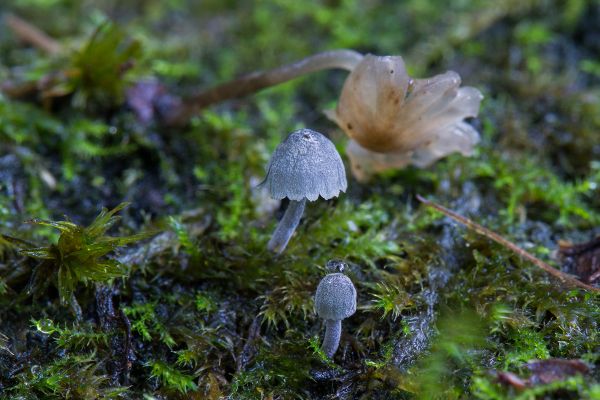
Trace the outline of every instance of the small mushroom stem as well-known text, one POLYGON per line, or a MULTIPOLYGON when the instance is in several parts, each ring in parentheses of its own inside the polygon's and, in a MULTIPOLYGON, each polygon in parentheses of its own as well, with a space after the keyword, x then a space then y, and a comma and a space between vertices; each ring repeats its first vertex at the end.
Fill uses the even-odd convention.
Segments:
POLYGON ((338 348, 341 335, 341 320, 326 320, 325 323, 326 327, 325 336, 322 345, 322 349, 325 354, 330 358, 332 358, 338 348))
POLYGON ((306 198, 299 201, 290 201, 287 209, 275 230, 267 246, 268 250, 272 251, 279 254, 285 249, 290 239, 297 227, 303 214, 306 202, 306 198))

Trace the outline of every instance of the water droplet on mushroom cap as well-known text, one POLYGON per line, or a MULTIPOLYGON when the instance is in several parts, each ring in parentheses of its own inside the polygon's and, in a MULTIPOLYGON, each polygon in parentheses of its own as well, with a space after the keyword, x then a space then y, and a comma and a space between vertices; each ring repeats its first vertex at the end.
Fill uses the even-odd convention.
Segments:
POLYGON ((356 310, 356 302, 357 297, 356 290, 351 280, 347 276, 342 273, 333 273, 325 276, 318 285, 315 297, 315 307, 318 315, 325 320, 342 320, 354 314, 356 310))
POLYGON ((280 199, 287 197, 291 200, 299 201, 306 198, 310 201, 315 201, 320 196, 327 200, 338 196, 340 191, 345 192, 347 185, 345 170, 342 160, 333 143, 320 133, 309 129, 301 129, 291 133, 284 142, 277 147, 270 161, 265 182, 273 198, 280 199))

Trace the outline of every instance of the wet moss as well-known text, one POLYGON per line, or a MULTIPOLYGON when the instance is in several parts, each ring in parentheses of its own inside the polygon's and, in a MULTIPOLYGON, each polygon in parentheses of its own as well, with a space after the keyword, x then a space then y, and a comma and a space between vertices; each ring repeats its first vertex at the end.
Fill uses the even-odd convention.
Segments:
POLYGON ((0 27, 0 78, 12 84, 35 81, 65 70, 88 71, 54 80, 51 104, 38 89, 18 100, 0 94, 0 234, 0 326, 0 397, 28 399, 59 398, 358 398, 597 398, 599 371, 520 391, 500 384, 495 371, 526 372, 523 363, 533 358, 575 358, 598 364, 600 306, 598 295, 564 287, 525 261, 417 203, 414 195, 421 194, 470 217, 551 262, 559 239, 582 241, 600 233, 598 79, 592 59, 597 46, 592 19, 600 11, 593 1, 510 1, 494 7, 482 2, 324 2, 316 6, 280 1, 253 6, 228 2, 155 1, 78 3, 66 0, 8 0, 6 7, 48 32, 68 50, 54 57, 17 42, 5 26, 0 27), (197 84, 205 87, 256 68, 269 68, 323 49, 347 47, 378 54, 402 54, 413 75, 430 75, 455 68, 466 84, 482 88, 486 97, 479 120, 472 121, 483 137, 474 157, 451 156, 426 170, 412 168, 386 173, 367 185, 351 180, 348 193, 333 201, 311 203, 285 254, 275 258, 264 249, 282 208, 258 188, 270 153, 289 131, 306 125, 329 134, 343 154, 343 137, 319 112, 334 105, 345 74, 326 72, 204 110, 185 127, 170 127, 142 119, 127 106, 127 89, 132 82, 155 76, 169 93, 189 93, 197 84), (329 259, 343 259, 358 290, 358 312, 346 321, 339 351, 331 361, 318 350, 323 327, 313 311, 313 294, 329 259), (57 279, 65 255, 72 254, 87 267, 101 266, 96 274, 57 279), (116 226, 109 211, 88 227, 102 206, 109 209, 127 200, 132 203, 116 226), (81 307, 79 320, 61 303, 75 298, 81 307), (31 297, 24 295, 33 284, 57 283, 31 297), (47 221, 40 226, 21 223, 34 218, 47 221), (52 264, 43 275, 36 274, 45 263, 52 264), (45 248, 24 252, 34 242, 45 248), (148 229, 158 234, 140 241, 148 229))

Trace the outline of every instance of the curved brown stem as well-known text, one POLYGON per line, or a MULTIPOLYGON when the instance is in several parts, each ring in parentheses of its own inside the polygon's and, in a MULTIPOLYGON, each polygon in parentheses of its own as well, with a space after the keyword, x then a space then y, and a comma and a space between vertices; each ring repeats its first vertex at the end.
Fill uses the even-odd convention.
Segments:
POLYGON ((184 123, 195 113, 211 104, 257 92, 265 88, 289 81, 306 74, 327 69, 342 69, 350 71, 363 59, 362 54, 351 50, 334 50, 315 54, 293 63, 284 65, 270 70, 254 72, 229 82, 221 84, 206 90, 202 90, 183 99, 181 109, 174 115, 168 115, 174 110, 160 110, 164 120, 170 124, 184 123))

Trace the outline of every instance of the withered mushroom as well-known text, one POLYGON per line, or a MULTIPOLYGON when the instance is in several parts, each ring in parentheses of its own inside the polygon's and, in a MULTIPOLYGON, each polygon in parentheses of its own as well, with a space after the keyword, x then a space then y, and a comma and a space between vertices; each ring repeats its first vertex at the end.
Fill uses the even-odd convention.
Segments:
POLYGON ((426 79, 413 79, 408 76, 403 59, 399 56, 380 56, 366 55, 347 77, 336 110, 327 112, 328 117, 335 121, 351 139, 347 149, 352 165, 354 175, 359 179, 364 180, 374 173, 393 168, 399 168, 410 164, 423 167, 453 152, 470 155, 473 147, 480 139, 477 131, 462 119, 477 116, 482 96, 478 89, 470 87, 459 87, 461 82, 460 76, 452 71, 426 79))

